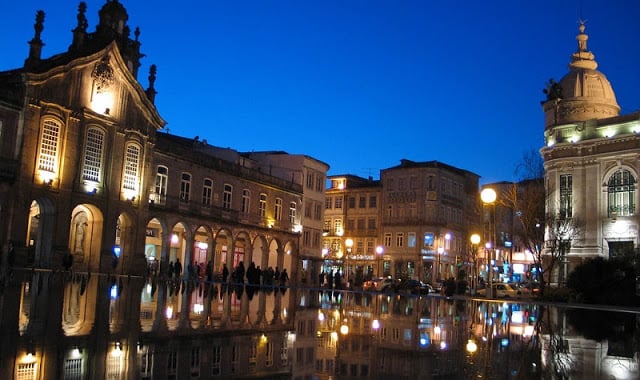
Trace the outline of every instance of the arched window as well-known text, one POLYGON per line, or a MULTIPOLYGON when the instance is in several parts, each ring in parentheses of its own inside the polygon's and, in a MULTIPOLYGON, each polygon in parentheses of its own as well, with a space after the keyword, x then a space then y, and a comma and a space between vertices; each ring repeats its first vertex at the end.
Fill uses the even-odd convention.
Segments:
POLYGON ((282 218, 282 214, 283 200, 280 198, 276 198, 275 201, 274 211, 274 215, 276 220, 281 220, 282 218))
POLYGON ((267 194, 263 193, 260 194, 259 202, 259 206, 258 210, 259 214, 261 217, 265 217, 266 216, 267 198, 267 194))
POLYGON ((100 182, 102 161, 103 156, 104 138, 105 135, 103 131, 94 127, 88 129, 86 137, 83 166, 83 180, 95 182, 100 182))
POLYGON ((251 194, 250 190, 246 189, 243 189, 242 198, 242 204, 241 211, 246 214, 250 212, 250 204, 251 194))
POLYGON ((620 169, 611 176, 608 182, 608 217, 619 216, 624 216, 633 215, 635 212, 635 189, 636 179, 630 171, 624 169, 620 169))
POLYGON ((137 192, 138 188, 139 181, 140 161, 140 149, 138 145, 132 144, 127 144, 125 152, 125 157, 124 174, 123 185, 124 189, 128 190, 132 190, 137 192))
POLYGON ((43 126, 43 130, 40 143, 39 154, 38 169, 47 172, 55 173, 57 166, 57 160, 59 140, 61 125, 53 120, 49 119, 44 121, 43 126))

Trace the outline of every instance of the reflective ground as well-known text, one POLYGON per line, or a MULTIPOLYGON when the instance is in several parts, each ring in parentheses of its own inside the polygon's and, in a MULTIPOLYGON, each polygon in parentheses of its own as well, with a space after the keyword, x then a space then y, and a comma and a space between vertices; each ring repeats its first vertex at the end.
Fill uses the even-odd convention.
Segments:
POLYGON ((511 301, 462 298, 448 299, 438 295, 383 294, 358 291, 330 291, 305 287, 256 286, 106 275, 101 274, 18 270, 1 280, 0 317, 0 379, 11 379, 390 379, 638 379, 640 351, 639 310, 603 310, 595 308, 568 308, 521 299, 511 301))

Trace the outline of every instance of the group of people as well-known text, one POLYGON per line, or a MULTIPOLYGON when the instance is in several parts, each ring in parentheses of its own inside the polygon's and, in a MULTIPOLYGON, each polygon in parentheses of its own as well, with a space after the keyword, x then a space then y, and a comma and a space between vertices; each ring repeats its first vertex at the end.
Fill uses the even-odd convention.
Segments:
POLYGON ((343 288, 343 276, 340 270, 336 271, 331 270, 331 271, 327 273, 322 271, 319 276, 319 283, 321 287, 331 289, 336 289, 338 290, 343 288))
MULTIPOLYGON (((263 270, 252 261, 246 269, 242 260, 230 271, 226 263, 223 264, 220 276, 222 283, 244 284, 246 279, 249 285, 263 286, 286 286, 289 280, 289 276, 285 267, 281 272, 278 267, 274 268, 270 266, 267 269, 263 270)), ((199 280, 205 277, 207 282, 214 282, 214 276, 213 265, 210 260, 205 266, 203 263, 189 263, 187 267, 188 280, 199 280)), ((169 264, 167 275, 169 279, 180 279, 182 272, 182 265, 178 257, 175 262, 172 260, 169 264)))

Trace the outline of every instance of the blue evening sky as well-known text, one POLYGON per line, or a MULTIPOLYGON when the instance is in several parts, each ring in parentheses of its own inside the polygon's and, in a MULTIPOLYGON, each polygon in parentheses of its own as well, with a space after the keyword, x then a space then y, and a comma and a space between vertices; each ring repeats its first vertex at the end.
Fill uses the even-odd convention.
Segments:
MULTIPOLYGON (((575 51, 578 19, 586 19, 589 49, 612 84, 623 114, 640 109, 640 21, 640 0, 481 0, 223 0, 147 1, 121 0, 128 12, 130 29, 140 26, 143 62, 138 78, 146 89, 149 64, 157 64, 156 104, 171 133, 187 137, 201 136, 211 144, 243 151, 281 150, 310 156, 330 164, 329 173, 379 177, 379 170, 397 165, 402 158, 418 161, 437 160, 481 175, 481 183, 518 179, 513 172, 524 153, 543 145, 542 91, 549 78, 559 79, 566 73, 571 53, 575 51)), ((79 1, 26 0, 1 2, 2 30, 0 34, 0 70, 18 68, 27 56, 37 9, 45 10, 43 58, 65 51, 70 44, 79 1)), ((94 32, 103 0, 87 1, 88 31, 94 32)))

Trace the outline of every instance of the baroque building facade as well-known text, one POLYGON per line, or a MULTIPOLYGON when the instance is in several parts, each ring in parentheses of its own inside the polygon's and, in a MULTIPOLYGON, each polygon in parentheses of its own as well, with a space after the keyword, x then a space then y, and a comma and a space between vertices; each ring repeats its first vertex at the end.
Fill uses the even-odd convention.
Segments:
POLYGON ((621 114, 612 85, 603 73, 597 70, 598 66, 594 55, 587 47, 588 36, 585 32, 585 25, 581 23, 577 37, 577 49, 571 56, 568 73, 558 82, 550 81, 546 90, 547 98, 542 104, 545 116, 544 134, 546 145, 540 151, 544 161, 545 179, 547 191, 546 208, 548 214, 559 218, 575 220, 575 231, 557 273, 552 274, 552 282, 562 282, 570 271, 586 259, 599 257, 608 258, 624 255, 635 255, 638 247, 638 203, 637 180, 640 173, 640 136, 640 112, 621 114))
MULTIPOLYGON (((257 376, 290 377, 288 350, 292 343, 293 302, 286 291, 253 292, 226 284, 250 282, 248 267, 287 269, 292 285, 300 281, 300 245, 305 169, 294 178, 264 171, 264 163, 236 151, 215 147, 202 140, 181 137, 162 132, 165 122, 155 106, 156 66, 151 66, 146 90, 137 79, 141 57, 138 28, 131 37, 126 9, 117 1, 108 1, 101 7, 95 32, 87 31, 86 4, 81 2, 69 50, 48 58, 42 58, 44 11, 36 12, 35 32, 24 67, 0 73, 0 236, 3 258, 0 330, 5 338, 0 345, 3 378, 41 378, 49 372, 65 378, 181 378, 190 376, 240 378, 257 376)), ((329 166, 309 157, 299 166, 312 168, 319 181, 323 181, 329 166)), ((316 244, 319 250, 320 216, 315 217, 316 244)), ((322 197, 315 196, 314 211, 321 212, 322 197)))

